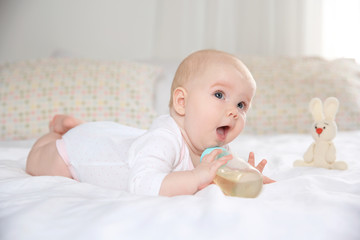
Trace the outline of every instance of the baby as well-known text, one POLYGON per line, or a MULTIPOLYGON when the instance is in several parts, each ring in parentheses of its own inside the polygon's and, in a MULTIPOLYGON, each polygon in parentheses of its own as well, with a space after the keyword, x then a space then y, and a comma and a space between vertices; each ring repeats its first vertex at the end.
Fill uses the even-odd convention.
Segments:
MULTIPOLYGON (((28 156, 26 171, 32 175, 49 175, 62 176, 97 185, 129 191, 138 194, 173 196, 178 195, 193 194, 212 183, 218 168, 231 159, 232 155, 224 156, 216 160, 216 156, 221 153, 221 150, 214 150, 200 161, 200 156, 206 148, 220 146, 229 149, 228 144, 237 137, 244 128, 246 117, 256 90, 256 84, 250 72, 240 60, 230 54, 214 50, 204 50, 193 53, 189 56, 179 65, 172 84, 170 101, 169 106, 171 115, 164 115, 157 118, 148 131, 133 128, 110 122, 95 122, 85 123, 68 115, 56 115, 50 123, 50 132, 39 139, 34 145, 28 156)), ((266 165, 266 160, 262 160, 256 167, 261 173, 266 165)), ((250 153, 248 162, 254 167, 254 154, 250 153)), ((263 183, 270 183, 274 181, 264 176, 263 183)))

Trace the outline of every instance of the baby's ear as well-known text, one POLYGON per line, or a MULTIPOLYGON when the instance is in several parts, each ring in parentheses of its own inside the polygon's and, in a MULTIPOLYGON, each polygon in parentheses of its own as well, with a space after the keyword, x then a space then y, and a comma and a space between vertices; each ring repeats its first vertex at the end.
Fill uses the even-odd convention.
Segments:
POLYGON ((181 87, 179 87, 175 89, 173 93, 173 107, 177 114, 178 114, 181 116, 185 115, 185 101, 186 95, 187 93, 185 89, 181 87))

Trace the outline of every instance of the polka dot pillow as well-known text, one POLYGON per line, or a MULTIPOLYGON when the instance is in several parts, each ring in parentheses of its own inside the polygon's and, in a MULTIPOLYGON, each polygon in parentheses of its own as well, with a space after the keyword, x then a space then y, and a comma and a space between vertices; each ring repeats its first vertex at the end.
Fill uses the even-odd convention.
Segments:
POLYGON ((242 59, 253 75, 257 83, 257 91, 250 111, 247 118, 247 122, 245 132, 250 133, 264 134, 283 133, 309 133, 313 120, 308 108, 310 100, 315 97, 318 97, 324 101, 328 97, 333 96, 338 98, 340 102, 339 111, 336 118, 339 131, 350 130, 360 130, 360 66, 353 61, 348 59, 339 59, 331 61, 327 61, 320 58, 294 58, 280 57, 276 58, 252 57, 247 57, 242 59))
POLYGON ((156 114, 154 110, 154 83, 160 72, 160 68, 150 65, 124 61, 118 62, 109 62, 90 60, 68 59, 44 59, 40 60, 24 61, 13 63, 0 64, 0 124, 0 139, 18 139, 37 138, 48 131, 48 123, 54 114, 61 113, 70 114, 86 121, 96 121, 107 120, 114 121, 131 126, 141 128, 148 128, 156 114))

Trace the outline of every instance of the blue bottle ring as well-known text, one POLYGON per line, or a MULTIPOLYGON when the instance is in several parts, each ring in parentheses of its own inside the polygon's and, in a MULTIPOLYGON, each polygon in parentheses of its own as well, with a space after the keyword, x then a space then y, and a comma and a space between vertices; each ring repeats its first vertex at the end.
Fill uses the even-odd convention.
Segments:
POLYGON ((212 148, 208 148, 204 150, 201 156, 200 161, 201 162, 204 156, 211 153, 212 151, 217 149, 221 149, 222 151, 221 153, 217 155, 216 159, 218 159, 224 156, 226 156, 230 154, 227 149, 226 149, 222 147, 210 147, 212 148))

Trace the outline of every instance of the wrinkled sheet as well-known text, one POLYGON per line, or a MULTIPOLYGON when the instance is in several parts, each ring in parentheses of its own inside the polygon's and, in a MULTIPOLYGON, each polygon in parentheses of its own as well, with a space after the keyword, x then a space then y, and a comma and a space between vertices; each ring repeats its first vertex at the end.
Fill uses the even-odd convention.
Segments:
POLYGON ((342 239, 360 239, 360 131, 353 132, 340 132, 334 141, 339 159, 347 162, 349 169, 344 171, 315 168, 295 168, 291 165, 296 159, 300 159, 312 141, 311 136, 294 134, 263 136, 242 135, 231 144, 234 153, 245 159, 249 152, 254 150, 257 163, 265 157, 268 161, 264 174, 276 180, 275 184, 265 185, 261 194, 255 199, 249 199, 225 196, 216 185, 211 185, 192 196, 162 197, 141 196, 99 187, 65 178, 44 176, 34 177, 28 175, 24 172, 26 157, 33 141, 14 141, 0 142, 0 240, 27 239, 182 239, 342 239))

